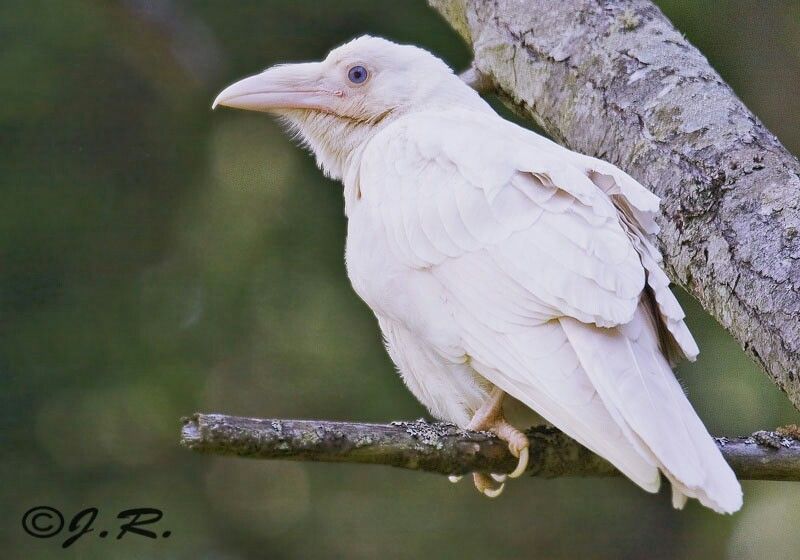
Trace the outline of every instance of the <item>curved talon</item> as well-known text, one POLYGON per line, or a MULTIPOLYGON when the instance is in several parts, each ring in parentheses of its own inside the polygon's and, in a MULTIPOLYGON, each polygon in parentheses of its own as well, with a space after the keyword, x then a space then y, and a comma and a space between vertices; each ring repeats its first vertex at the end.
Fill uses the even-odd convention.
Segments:
POLYGON ((522 475, 525 471, 527 467, 529 458, 529 448, 526 446, 520 450, 519 457, 518 465, 512 472, 508 474, 508 477, 513 478, 517 478, 522 475))
POLYGON ((449 475, 448 478, 449 481, 454 484, 459 482, 463 477, 464 476, 458 475, 449 475))
POLYGON ((493 487, 492 480, 487 474, 477 473, 473 473, 473 481, 476 488, 480 493, 488 497, 493 498, 499 496, 502 492, 504 488, 504 484, 502 484, 498 487, 493 487))
POLYGON ((487 488, 483 490, 483 494, 490 498, 495 498, 499 496, 503 491, 506 483, 502 483, 499 487, 495 489, 487 488))
POLYGON ((502 483, 506 481, 508 475, 504 474, 499 474, 491 473, 490 475, 492 479, 493 479, 498 482, 502 483))

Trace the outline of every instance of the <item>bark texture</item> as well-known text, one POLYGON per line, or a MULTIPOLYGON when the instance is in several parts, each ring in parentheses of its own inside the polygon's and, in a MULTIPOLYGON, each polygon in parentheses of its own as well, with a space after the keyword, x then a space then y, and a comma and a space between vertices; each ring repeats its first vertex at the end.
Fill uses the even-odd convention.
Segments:
POLYGON ((491 83, 502 98, 521 115, 532 119, 557 141, 574 150, 611 161, 662 197, 660 242, 669 276, 689 291, 734 337, 800 410, 800 164, 739 100, 699 51, 691 46, 651 2, 640 0, 428 0, 474 49, 474 64, 468 80, 480 84, 491 83))
MULTIPOLYGON (((490 433, 465 431, 452 425, 421 421, 386 424, 365 424, 345 422, 243 418, 216 414, 197 414, 185 419, 181 434, 181 445, 197 452, 263 459, 278 459, 378 464, 449 475, 462 475, 470 472, 503 473, 514 469, 518 462, 509 452, 506 444, 490 433)), ((779 480, 800 480, 800 442, 795 437, 800 430, 795 427, 788 431, 761 432, 742 438, 716 438, 723 454, 740 479, 779 480)), ((536 427, 527 431, 530 441, 530 456, 527 475, 547 478, 571 476, 618 476, 618 472, 606 461, 554 428, 536 427)))

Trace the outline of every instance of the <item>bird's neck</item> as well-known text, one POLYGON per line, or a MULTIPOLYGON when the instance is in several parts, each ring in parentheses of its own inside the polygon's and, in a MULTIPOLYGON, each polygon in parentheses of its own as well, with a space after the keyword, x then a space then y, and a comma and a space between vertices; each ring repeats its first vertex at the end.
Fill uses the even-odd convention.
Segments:
POLYGON ((341 180, 347 175, 349 167, 355 163, 354 155, 361 152, 360 148, 383 127, 383 122, 359 121, 319 112, 304 111, 288 113, 284 116, 290 127, 305 146, 314 154, 318 166, 326 176, 336 180, 341 180))

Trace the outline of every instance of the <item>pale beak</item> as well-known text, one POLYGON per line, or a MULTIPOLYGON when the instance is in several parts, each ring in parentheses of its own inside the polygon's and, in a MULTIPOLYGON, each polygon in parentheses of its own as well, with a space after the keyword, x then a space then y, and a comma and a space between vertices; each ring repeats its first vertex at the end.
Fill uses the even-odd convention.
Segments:
POLYGON ((333 112, 335 100, 342 96, 342 92, 331 88, 325 88, 321 63, 302 63, 299 64, 282 65, 270 68, 260 74, 245 78, 227 87, 217 96, 212 105, 212 109, 220 105, 248 110, 266 112, 283 109, 310 109, 333 112))

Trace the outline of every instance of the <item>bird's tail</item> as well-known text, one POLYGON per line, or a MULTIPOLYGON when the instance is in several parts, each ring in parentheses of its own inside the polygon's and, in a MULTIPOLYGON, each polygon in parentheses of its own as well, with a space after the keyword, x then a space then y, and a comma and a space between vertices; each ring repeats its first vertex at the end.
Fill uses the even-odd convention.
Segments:
POLYGON ((689 402, 659 346, 655 326, 642 302, 630 323, 613 328, 602 328, 563 317, 561 323, 582 365, 605 405, 618 422, 624 422, 632 444, 656 463, 673 486, 673 506, 680 509, 689 497, 698 499, 702 504, 720 513, 733 513, 742 506, 742 493, 740 485, 715 443, 689 402))

